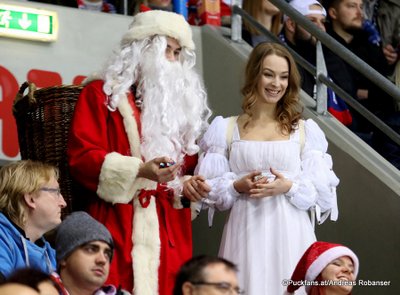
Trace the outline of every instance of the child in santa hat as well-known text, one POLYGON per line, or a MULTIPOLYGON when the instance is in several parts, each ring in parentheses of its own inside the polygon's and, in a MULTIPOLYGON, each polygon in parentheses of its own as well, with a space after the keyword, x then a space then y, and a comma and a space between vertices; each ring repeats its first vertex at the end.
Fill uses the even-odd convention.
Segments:
POLYGON ((357 276, 359 267, 359 261, 355 253, 344 245, 318 241, 312 244, 306 251, 298 263, 292 275, 291 279, 287 281, 288 285, 287 290, 288 294, 294 294, 297 289, 304 285, 308 295, 347 295, 351 294, 352 289, 355 284, 355 280, 357 276))

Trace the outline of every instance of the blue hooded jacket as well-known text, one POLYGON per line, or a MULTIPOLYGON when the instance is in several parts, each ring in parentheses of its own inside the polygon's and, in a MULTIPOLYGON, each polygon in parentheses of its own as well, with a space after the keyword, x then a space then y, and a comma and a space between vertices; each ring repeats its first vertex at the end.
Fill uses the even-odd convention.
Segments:
POLYGON ((44 245, 41 247, 27 239, 3 213, 0 213, 0 274, 6 278, 10 276, 12 272, 19 268, 31 267, 42 271, 49 274, 56 270, 56 258, 55 251, 43 237, 41 238, 44 245))

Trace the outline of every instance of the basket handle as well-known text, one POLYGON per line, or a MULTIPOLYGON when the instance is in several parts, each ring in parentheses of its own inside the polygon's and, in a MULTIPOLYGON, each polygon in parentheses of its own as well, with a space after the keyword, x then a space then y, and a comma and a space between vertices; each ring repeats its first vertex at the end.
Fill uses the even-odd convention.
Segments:
POLYGON ((34 96, 34 92, 35 92, 37 88, 35 84, 32 82, 25 81, 20 87, 19 91, 18 91, 14 100, 13 107, 13 112, 16 113, 15 105, 24 97, 24 93, 27 88, 28 88, 28 98, 29 104, 36 104, 36 99, 34 96))

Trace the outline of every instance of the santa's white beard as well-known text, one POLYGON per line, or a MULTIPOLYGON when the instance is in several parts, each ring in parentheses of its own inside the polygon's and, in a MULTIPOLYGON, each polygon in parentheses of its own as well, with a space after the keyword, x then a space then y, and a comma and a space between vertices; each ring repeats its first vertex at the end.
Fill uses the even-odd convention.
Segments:
MULTIPOLYGON (((182 164, 184 155, 187 154, 193 154, 198 151, 198 147, 195 143, 195 134, 200 132, 192 129, 200 128, 199 120, 202 120, 201 111, 205 107, 201 107, 203 91, 199 78, 191 69, 186 68, 179 62, 169 62, 165 57, 164 50, 160 53, 155 50, 149 50, 143 54, 143 58, 140 64, 140 74, 142 78, 139 82, 137 89, 137 94, 143 99, 141 116, 142 130, 142 137, 141 152, 146 162, 157 157, 167 156, 172 159, 178 164, 182 164), (192 109, 197 107, 197 111, 192 109)), ((181 187, 177 178, 174 182, 169 183, 169 186, 176 188, 181 187)))
MULTIPOLYGON (((210 110, 207 105, 207 99, 202 80, 192 69, 195 62, 195 53, 187 48, 182 48, 179 62, 170 62, 166 60, 165 53, 167 45, 167 40, 165 36, 154 36, 123 45, 120 50, 115 52, 110 58, 100 73, 92 75, 87 81, 102 78, 105 82, 103 90, 107 97, 106 104, 110 111, 115 111, 118 107, 121 98, 126 98, 126 94, 131 90, 131 86, 135 84, 136 88, 135 96, 143 99, 141 119, 142 130, 141 153, 145 161, 164 156, 171 158, 178 164, 182 164, 184 155, 195 155, 199 149, 196 140, 208 126, 207 121, 211 114, 210 110)), ((169 183, 169 187, 174 188, 176 195, 180 193, 181 186, 178 176, 174 181, 169 183)))

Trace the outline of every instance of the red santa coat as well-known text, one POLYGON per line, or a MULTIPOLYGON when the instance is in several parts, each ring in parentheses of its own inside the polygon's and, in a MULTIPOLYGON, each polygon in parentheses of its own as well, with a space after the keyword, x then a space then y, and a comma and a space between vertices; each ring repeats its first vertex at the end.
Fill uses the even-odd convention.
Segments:
MULTIPOLYGON (((115 244, 114 256, 111 265, 108 283, 130 290, 134 289, 134 293, 139 295, 172 294, 175 275, 181 265, 192 256, 192 238, 190 209, 173 209, 170 194, 154 181, 136 177, 142 160, 140 154, 140 111, 136 108, 132 95, 122 98, 116 111, 110 112, 106 105, 106 96, 102 89, 103 81, 93 81, 84 88, 77 102, 71 126, 68 147, 69 164, 73 177, 98 196, 89 200, 88 212, 107 227, 111 233, 115 244)), ((195 165, 195 161, 189 161, 191 168, 195 165)), ((89 196, 78 196, 82 198, 89 196)))

